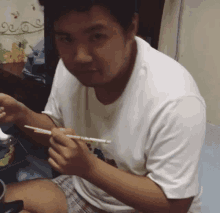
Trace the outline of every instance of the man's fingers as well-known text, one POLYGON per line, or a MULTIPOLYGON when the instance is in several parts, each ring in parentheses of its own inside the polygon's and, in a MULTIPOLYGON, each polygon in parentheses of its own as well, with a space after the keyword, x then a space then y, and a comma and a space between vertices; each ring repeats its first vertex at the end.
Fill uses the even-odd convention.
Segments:
POLYGON ((4 107, 0 107, 0 118, 4 117, 6 115, 5 110, 5 108, 4 107))
MULTIPOLYGON (((69 128, 64 130, 68 133, 66 134, 58 128, 54 128, 51 130, 52 134, 52 143, 54 142, 54 149, 63 156, 65 155, 66 151, 67 148, 72 150, 78 147, 78 148, 82 149, 86 148, 87 150, 88 148, 85 141, 78 139, 73 139, 66 136, 66 135, 71 134, 69 131, 73 132, 74 130, 69 128)), ((50 145, 52 146, 52 144, 50 145)))
POLYGON ((55 142, 52 137, 49 139, 49 140, 51 147, 52 149, 53 147, 53 151, 54 149, 57 153, 61 154, 62 152, 62 148, 63 148, 65 147, 55 142))
POLYGON ((48 150, 48 152, 50 156, 50 158, 52 158, 54 162, 56 162, 57 165, 61 165, 65 162, 63 162, 63 157, 58 153, 56 152, 58 151, 54 150, 51 146, 48 150))
POLYGON ((6 124, 7 123, 6 120, 6 113, 5 112, 1 112, 0 115, 0 126, 2 124, 6 124))
POLYGON ((4 112, 0 113, 0 118, 3 118, 6 114, 7 113, 4 112))
POLYGON ((61 170, 59 165, 51 158, 49 158, 48 161, 52 168, 57 171, 61 173, 61 170))
POLYGON ((75 131, 73 129, 69 128, 60 128, 58 129, 66 135, 75 135, 75 131))
POLYGON ((68 147, 72 142, 72 140, 68 137, 65 135, 73 134, 73 131, 71 129, 68 129, 64 131, 60 131, 60 129, 58 128, 53 128, 51 131, 53 139, 54 137, 55 142, 56 142, 64 146, 68 147), (71 132, 69 131, 71 130, 71 132))

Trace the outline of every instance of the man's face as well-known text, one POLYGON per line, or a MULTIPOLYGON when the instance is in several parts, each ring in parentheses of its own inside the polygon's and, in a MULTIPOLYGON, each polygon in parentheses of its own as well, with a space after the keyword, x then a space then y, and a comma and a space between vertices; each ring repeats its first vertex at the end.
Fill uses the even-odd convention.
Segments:
POLYGON ((66 67, 83 85, 91 87, 101 86, 110 82, 126 70, 129 63, 130 49, 133 40, 126 40, 121 26, 117 23, 107 10, 98 6, 93 6, 89 12, 84 12, 82 13, 73 11, 60 18, 54 25, 56 44, 60 55, 66 67))

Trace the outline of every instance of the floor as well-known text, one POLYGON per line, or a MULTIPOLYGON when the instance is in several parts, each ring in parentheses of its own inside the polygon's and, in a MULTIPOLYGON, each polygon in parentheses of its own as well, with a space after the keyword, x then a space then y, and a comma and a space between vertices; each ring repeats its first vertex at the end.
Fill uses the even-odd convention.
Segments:
POLYGON ((207 123, 206 131, 206 135, 205 142, 202 149, 201 154, 199 165, 199 182, 202 187, 203 192, 201 197, 202 213, 218 213, 220 212, 219 208, 220 186, 219 182, 220 178, 220 126, 218 126, 207 123))

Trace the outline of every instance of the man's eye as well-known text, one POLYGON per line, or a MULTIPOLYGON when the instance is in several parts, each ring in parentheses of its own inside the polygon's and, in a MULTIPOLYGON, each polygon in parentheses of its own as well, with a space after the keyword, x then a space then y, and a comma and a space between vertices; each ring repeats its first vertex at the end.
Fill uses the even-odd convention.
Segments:
POLYGON ((69 43, 72 42, 72 39, 67 37, 56 37, 56 39, 60 41, 65 43, 69 43))
POLYGON ((98 33, 94 35, 93 35, 91 39, 93 41, 99 41, 107 37, 103 34, 98 33))

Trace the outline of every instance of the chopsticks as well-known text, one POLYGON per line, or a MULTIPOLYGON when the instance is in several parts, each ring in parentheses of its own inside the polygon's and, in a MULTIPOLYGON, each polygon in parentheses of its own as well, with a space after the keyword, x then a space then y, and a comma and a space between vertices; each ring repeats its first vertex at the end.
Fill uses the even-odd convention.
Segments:
MULTIPOLYGON (((65 135, 68 137, 74 139, 78 139, 93 143, 96 142, 100 143, 104 143, 108 144, 111 143, 111 140, 107 140, 92 138, 85 137, 73 135, 65 135)), ((27 128, 35 130, 34 132, 37 133, 49 135, 51 135, 51 131, 38 128, 26 125, 23 126, 26 128, 27 128)))

